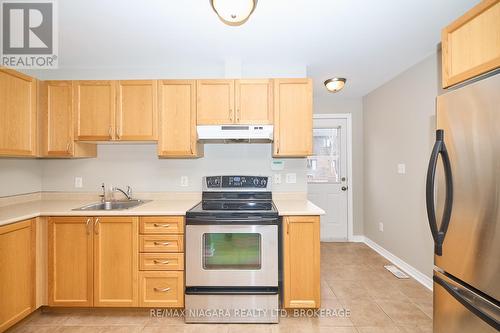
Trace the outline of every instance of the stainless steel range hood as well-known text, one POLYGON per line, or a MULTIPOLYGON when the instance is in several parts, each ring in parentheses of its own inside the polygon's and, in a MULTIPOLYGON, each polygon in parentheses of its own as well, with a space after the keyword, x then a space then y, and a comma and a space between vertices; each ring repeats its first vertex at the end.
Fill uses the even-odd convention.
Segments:
POLYGON ((273 141, 273 125, 203 125, 197 127, 198 140, 209 142, 221 142, 225 143, 238 142, 247 142, 268 143, 273 141))

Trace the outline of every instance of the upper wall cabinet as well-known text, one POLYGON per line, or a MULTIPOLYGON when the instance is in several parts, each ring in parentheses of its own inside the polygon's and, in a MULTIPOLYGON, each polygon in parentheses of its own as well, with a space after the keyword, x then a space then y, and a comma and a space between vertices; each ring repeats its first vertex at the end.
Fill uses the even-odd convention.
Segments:
POLYGON ((312 154, 312 114, 313 110, 312 105, 312 81, 309 79, 276 79, 274 82, 274 136, 273 155, 277 157, 304 157, 312 154))
POLYGON ((38 88, 38 104, 41 122, 40 153, 42 157, 64 158, 77 157, 96 157, 96 144, 74 142, 73 115, 73 96, 72 89, 73 85, 72 81, 39 81, 38 88))
POLYGON ((444 29, 442 33, 442 69, 443 89, 448 87, 500 67, 500 1, 496 0, 484 0, 461 17, 444 29))
POLYGON ((158 156, 166 158, 198 157, 202 152, 197 145, 196 122, 196 81, 192 80, 162 80, 158 82, 158 88, 159 96, 158 100, 159 110, 159 127, 158 156))
POLYGON ((236 105, 235 122, 243 124, 272 124, 273 116, 273 84, 271 79, 264 79, 260 80, 252 79, 247 80, 235 80, 236 105))
POLYGON ((37 124, 36 81, 35 79, 12 70, 0 68, 0 156, 24 156, 33 157, 37 155, 37 124))
POLYGON ((75 81, 74 92, 75 132, 76 139, 82 141, 106 141, 115 139, 115 88, 116 86, 114 81, 75 81))
POLYGON ((197 124, 200 125, 225 124, 233 124, 235 119, 234 108, 234 80, 197 80, 197 124))
POLYGON ((131 80, 129 81, 118 81, 117 86, 117 102, 116 125, 116 139, 121 140, 131 140, 135 141, 150 140, 157 140, 157 85, 155 80, 131 80))
POLYGON ((273 116, 273 101, 272 80, 266 79, 250 79, 246 80, 197 80, 197 125, 228 124, 271 124, 273 116))

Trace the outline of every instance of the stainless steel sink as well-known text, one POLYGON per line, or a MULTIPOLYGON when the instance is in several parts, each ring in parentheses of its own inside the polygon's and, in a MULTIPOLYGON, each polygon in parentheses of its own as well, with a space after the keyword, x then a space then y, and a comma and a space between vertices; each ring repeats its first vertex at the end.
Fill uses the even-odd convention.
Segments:
POLYGON ((103 210, 124 210, 136 207, 151 201, 152 200, 147 200, 131 199, 133 200, 112 201, 100 202, 87 205, 78 208, 72 209, 75 211, 93 211, 98 210, 96 211, 103 210))

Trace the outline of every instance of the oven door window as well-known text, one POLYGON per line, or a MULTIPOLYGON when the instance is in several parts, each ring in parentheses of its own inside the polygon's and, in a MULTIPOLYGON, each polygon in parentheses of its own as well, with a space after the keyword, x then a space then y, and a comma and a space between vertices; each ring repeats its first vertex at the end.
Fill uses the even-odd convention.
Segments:
POLYGON ((257 233, 203 233, 203 268, 206 270, 257 270, 261 269, 261 256, 262 252, 261 245, 261 235, 257 233))

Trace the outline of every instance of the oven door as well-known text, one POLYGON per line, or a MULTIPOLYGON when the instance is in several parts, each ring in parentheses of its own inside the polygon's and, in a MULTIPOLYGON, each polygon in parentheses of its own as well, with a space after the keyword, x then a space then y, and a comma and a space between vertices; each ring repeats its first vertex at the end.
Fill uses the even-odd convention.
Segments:
POLYGON ((278 287, 278 226, 274 224, 259 225, 255 224, 244 225, 226 224, 191 224, 187 222, 185 235, 186 239, 186 287, 248 287, 252 286, 273 287, 278 287))

